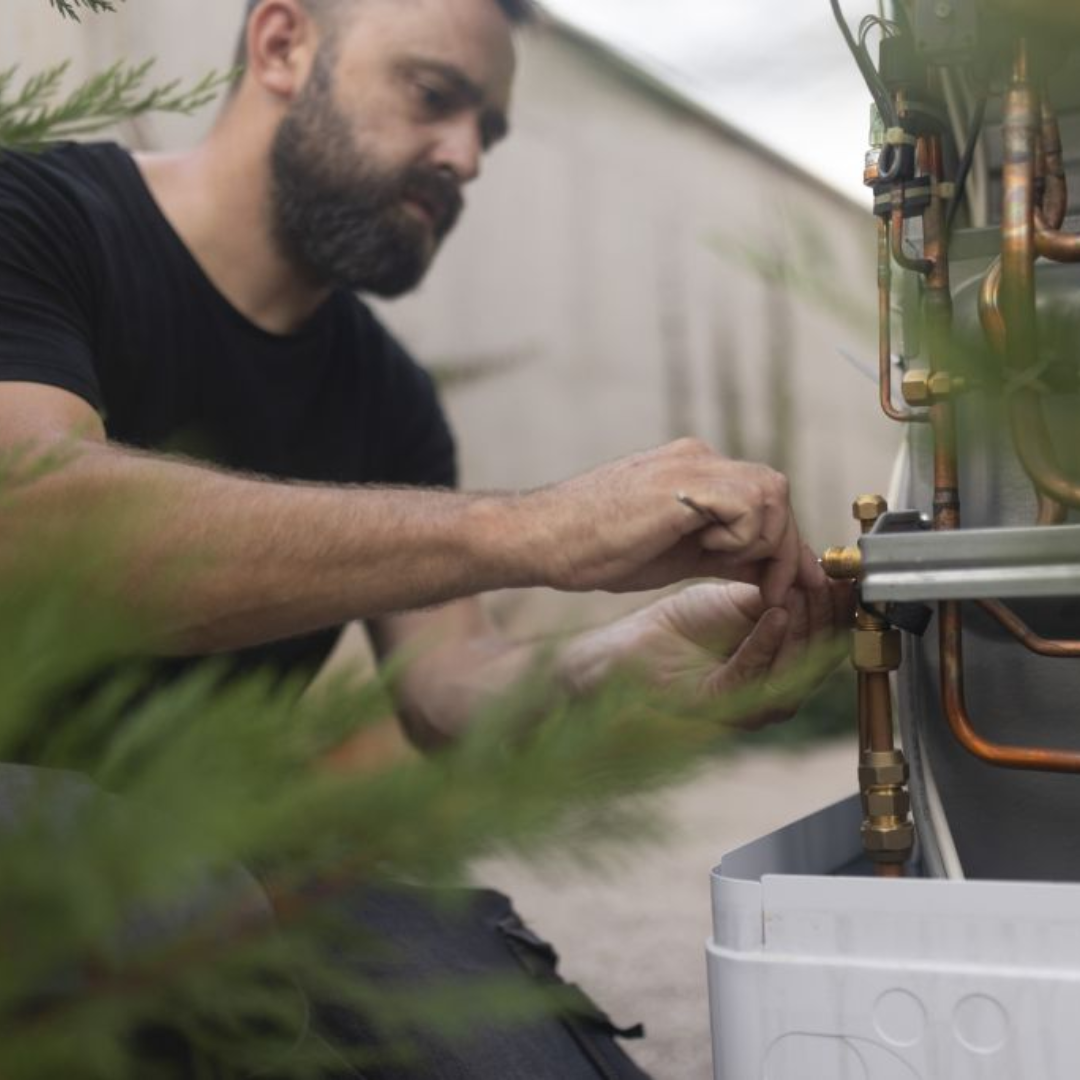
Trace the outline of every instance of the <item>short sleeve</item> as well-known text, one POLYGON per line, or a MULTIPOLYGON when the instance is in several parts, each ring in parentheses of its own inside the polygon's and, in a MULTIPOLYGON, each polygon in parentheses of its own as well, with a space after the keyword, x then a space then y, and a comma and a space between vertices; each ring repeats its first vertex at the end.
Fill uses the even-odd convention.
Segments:
POLYGON ((93 228, 75 192, 75 181, 66 178, 56 165, 39 162, 27 155, 7 153, 0 156, 0 381, 30 381, 56 386, 78 394, 101 413, 102 397, 93 362, 93 273, 90 263, 94 240, 93 228))

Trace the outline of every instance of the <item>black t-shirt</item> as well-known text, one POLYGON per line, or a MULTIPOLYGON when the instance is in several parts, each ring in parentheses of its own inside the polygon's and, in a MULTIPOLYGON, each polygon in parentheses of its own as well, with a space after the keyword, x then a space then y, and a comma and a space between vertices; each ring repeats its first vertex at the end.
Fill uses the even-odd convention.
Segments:
MULTIPOLYGON (((0 155, 0 379, 46 383, 79 394, 102 415, 110 439, 132 446, 184 453, 228 467, 274 477, 356 484, 375 483, 452 487, 456 480, 453 441, 430 379, 357 298, 344 291, 335 291, 298 332, 273 335, 253 325, 218 292, 159 209, 131 156, 116 144, 61 144, 38 155, 0 155)), ((336 630, 238 653, 237 662, 315 667, 332 645, 336 630)))

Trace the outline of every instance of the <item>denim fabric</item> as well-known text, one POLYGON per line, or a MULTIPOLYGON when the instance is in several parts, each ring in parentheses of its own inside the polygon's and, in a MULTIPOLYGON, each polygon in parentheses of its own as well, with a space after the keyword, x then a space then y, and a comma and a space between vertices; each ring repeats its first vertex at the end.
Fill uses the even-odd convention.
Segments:
MULTIPOLYGON (((523 926, 506 898, 494 892, 476 891, 447 895, 414 888, 386 888, 360 893, 347 900, 348 914, 388 948, 381 960, 339 956, 359 976, 397 990, 452 980, 467 994, 468 981, 493 977, 562 984, 555 973, 556 953, 523 926)), ((451 1038, 416 1030, 408 1032, 409 1061, 337 1074, 340 1079, 374 1080, 649 1080, 613 1040, 617 1029, 583 993, 571 991, 576 1003, 560 1016, 508 1024, 478 1022, 451 1038)), ((384 1038, 358 1015, 340 1009, 323 1008, 319 1016, 330 1038, 350 1046, 384 1046, 384 1038)))

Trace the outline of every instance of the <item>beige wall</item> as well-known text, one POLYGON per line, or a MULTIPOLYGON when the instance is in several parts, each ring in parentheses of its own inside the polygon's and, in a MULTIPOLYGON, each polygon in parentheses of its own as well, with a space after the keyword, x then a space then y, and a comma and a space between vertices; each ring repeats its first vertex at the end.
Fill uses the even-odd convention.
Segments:
MULTIPOLYGON (((409 346, 437 369, 475 377, 448 389, 448 405, 460 437, 464 483, 477 487, 525 487, 557 479, 607 459, 684 434, 700 435, 726 452, 767 459, 790 470, 806 533, 818 545, 846 540, 852 530, 848 510, 853 493, 885 489, 898 434, 876 411, 874 386, 837 351, 842 348, 872 368, 875 348, 872 329, 850 325, 809 294, 824 287, 870 314, 874 305, 873 230, 869 215, 655 89, 574 35, 543 28, 527 34, 510 141, 493 155, 470 198, 470 209, 420 293, 381 309, 409 346), (765 284, 740 245, 773 255, 786 252, 787 266, 806 279, 801 287, 786 290, 765 284)), ((191 78, 229 63, 242 5, 239 0, 131 0, 116 15, 86 16, 81 27, 64 25, 42 0, 26 1, 8 19, 0 59, 30 70, 69 54, 83 72, 117 57, 158 56, 160 76, 191 78)), ((129 141, 149 146, 190 144, 213 118, 209 109, 198 119, 149 118, 125 133, 129 141)))

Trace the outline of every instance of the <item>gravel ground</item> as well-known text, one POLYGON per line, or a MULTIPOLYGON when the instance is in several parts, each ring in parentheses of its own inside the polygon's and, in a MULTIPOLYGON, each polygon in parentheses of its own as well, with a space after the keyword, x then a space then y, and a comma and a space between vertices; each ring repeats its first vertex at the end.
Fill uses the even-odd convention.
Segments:
POLYGON ((486 861, 475 868, 477 882, 509 893, 523 917, 559 949, 563 976, 583 986, 620 1026, 644 1020, 649 1035, 644 1041, 625 1044, 632 1056, 657 1080, 712 1080, 704 944, 710 933, 709 873, 723 853, 849 794, 856 789, 855 745, 843 742, 792 750, 746 752, 716 765, 690 783, 665 794, 657 802, 669 826, 661 843, 633 852, 615 870, 593 871, 558 863, 535 866, 511 860, 486 861))

